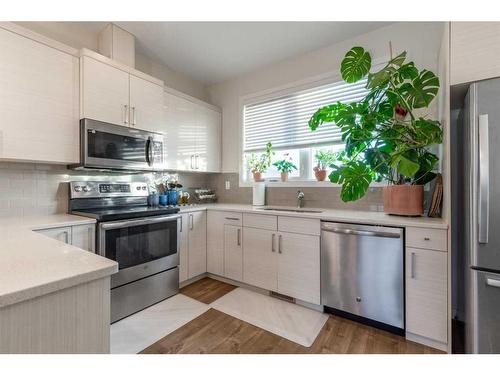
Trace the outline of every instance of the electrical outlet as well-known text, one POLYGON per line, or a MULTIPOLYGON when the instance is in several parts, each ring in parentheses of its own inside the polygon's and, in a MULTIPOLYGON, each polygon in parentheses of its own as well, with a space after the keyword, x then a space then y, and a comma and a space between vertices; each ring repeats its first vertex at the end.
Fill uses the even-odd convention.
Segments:
POLYGON ((228 181, 225 181, 225 189, 228 190, 230 189, 230 181, 226 180, 228 181))

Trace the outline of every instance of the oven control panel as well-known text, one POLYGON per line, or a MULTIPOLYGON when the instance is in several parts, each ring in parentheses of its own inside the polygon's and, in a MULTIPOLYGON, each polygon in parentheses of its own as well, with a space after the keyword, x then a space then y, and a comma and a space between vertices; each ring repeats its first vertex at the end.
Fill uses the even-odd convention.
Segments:
POLYGON ((120 182, 86 181, 72 181, 70 184, 70 198, 93 198, 116 197, 122 196, 125 197, 141 197, 148 196, 149 192, 148 191, 147 183, 143 182, 120 182))

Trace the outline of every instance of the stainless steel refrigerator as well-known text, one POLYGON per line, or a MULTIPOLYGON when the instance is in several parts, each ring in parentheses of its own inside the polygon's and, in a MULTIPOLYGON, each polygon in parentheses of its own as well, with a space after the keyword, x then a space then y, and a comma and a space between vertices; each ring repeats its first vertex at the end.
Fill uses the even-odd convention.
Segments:
POLYGON ((463 231, 463 250, 465 254, 464 290, 465 296, 465 345, 467 353, 500 353, 500 78, 471 84, 465 99, 463 115, 463 174, 464 178, 463 195, 463 212, 453 212, 453 215, 459 215, 463 231))

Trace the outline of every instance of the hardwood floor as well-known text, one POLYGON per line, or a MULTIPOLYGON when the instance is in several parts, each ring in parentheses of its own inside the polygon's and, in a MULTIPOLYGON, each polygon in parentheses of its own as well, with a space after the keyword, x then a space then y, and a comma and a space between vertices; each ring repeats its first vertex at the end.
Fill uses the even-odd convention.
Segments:
POLYGON ((236 288, 238 287, 220 281, 209 278, 203 278, 181 289, 180 293, 197 300, 203 303, 209 304, 213 302, 236 288))
MULTIPOLYGON (((267 353, 284 354, 315 353, 319 354, 338 353, 406 353, 425 354, 442 352, 425 346, 407 341, 402 337, 355 322, 331 315, 310 349, 216 310, 211 309, 177 330, 145 349, 142 353, 147 354, 180 353, 247 353, 262 354, 267 353)), ((180 292, 205 303, 211 302, 234 289, 234 286, 211 279, 203 279, 182 289, 180 292)))

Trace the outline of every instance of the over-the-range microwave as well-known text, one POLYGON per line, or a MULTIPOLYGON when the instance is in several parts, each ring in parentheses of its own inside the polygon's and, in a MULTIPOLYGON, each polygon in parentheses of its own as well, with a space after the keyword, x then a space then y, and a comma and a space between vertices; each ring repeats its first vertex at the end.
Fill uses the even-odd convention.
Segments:
POLYGON ((73 169, 107 169, 147 171, 164 169, 164 140, 162 134, 150 132, 138 129, 103 122, 90 119, 82 119, 80 122, 80 164, 69 166, 73 169))

